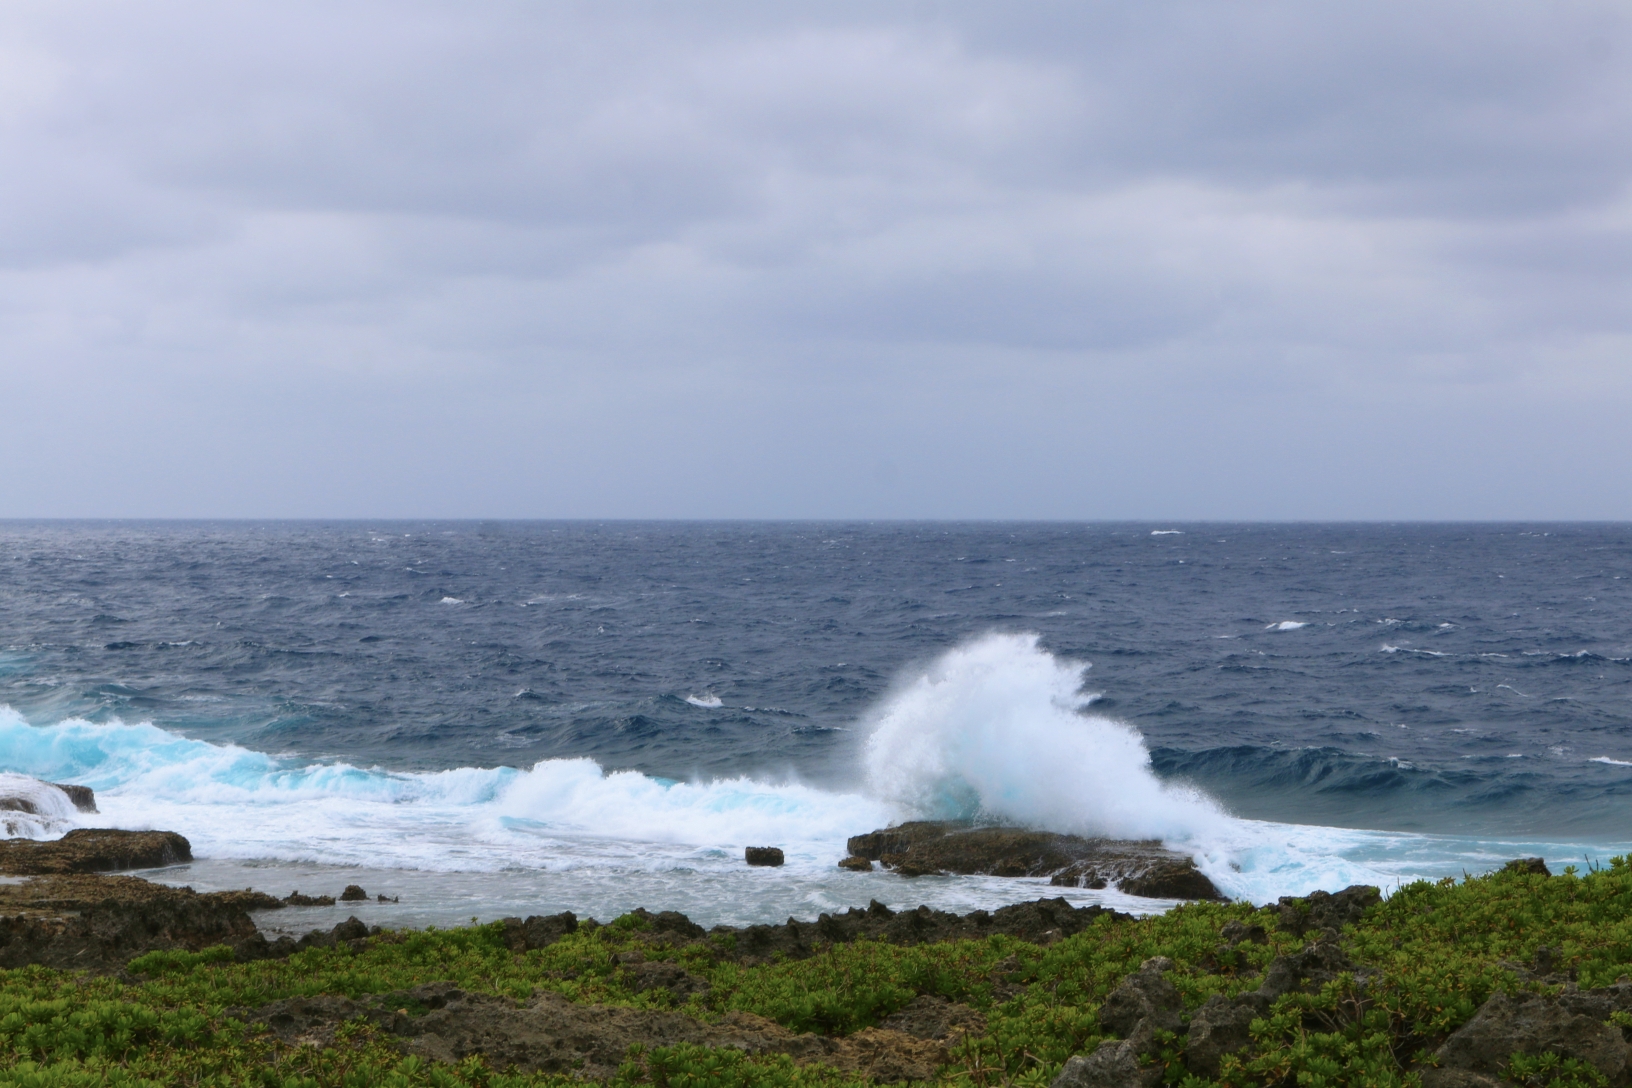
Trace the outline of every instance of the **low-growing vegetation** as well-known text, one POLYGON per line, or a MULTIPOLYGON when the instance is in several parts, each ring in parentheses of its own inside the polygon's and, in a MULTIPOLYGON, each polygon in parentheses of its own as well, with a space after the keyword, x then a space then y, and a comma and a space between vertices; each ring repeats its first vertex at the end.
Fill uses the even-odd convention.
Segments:
MULTIPOLYGON (((410 1019, 423 1013, 411 991, 433 981, 522 1004, 550 991, 574 1003, 679 1013, 708 1024, 745 1012, 795 1031, 845 1038, 877 1026, 924 994, 946 999, 981 1013, 985 1027, 953 1039, 933 1079, 958 1088, 1043 1088, 1073 1055, 1091 1052, 1107 1036, 1099 1012, 1111 991, 1150 957, 1165 956, 1186 1019, 1216 994, 1229 999, 1257 988, 1274 961, 1333 937, 1289 923, 1286 910, 1198 902, 1149 919, 1103 916, 1076 935, 1043 946, 1006 936, 905 946, 865 940, 822 948, 806 958, 744 963, 719 939, 662 941, 636 916, 573 932, 542 949, 512 951, 502 925, 392 933, 245 964, 225 948, 141 955, 116 976, 82 975, 37 967, 0 972, 0 1086, 203 1085, 305 1088, 376 1085, 496 1088, 577 1083, 571 1073, 528 1073, 498 1067, 478 1055, 449 1063, 404 1052, 402 1036, 361 1015, 345 1021, 323 1041, 290 1040, 256 1021, 256 1010, 273 1002, 326 995, 361 1002, 390 994, 389 1008, 410 1019), (671 963, 705 984, 688 993, 642 983, 632 964, 671 963)), ((1178 1085, 1418 1085, 1437 1048, 1495 993, 1557 993, 1569 976, 1583 989, 1610 985, 1632 973, 1632 866, 1617 858, 1606 867, 1552 876, 1513 870, 1465 880, 1411 884, 1370 909, 1340 937, 1350 968, 1317 986, 1277 995, 1252 1022, 1250 1046, 1224 1058, 1211 1080, 1190 1071, 1181 1032, 1155 1031, 1144 1058, 1159 1063, 1162 1082, 1178 1085)), ((817 1061, 691 1043, 630 1050, 611 1081, 622 1088, 839 1088, 869 1079, 817 1061)), ((1557 1053, 1506 1057, 1505 1074, 1513 1083, 1566 1088, 1609 1083, 1593 1066, 1557 1053)), ((1632 1028, 1632 1016, 1618 1011, 1607 1022, 1632 1028)))

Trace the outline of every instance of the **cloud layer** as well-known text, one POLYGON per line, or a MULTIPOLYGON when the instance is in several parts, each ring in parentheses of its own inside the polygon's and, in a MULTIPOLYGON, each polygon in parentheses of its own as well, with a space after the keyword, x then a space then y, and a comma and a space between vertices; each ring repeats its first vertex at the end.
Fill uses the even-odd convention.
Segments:
POLYGON ((343 2, 269 5, 13 3, 0 18, 0 373, 8 389, 0 515, 1262 517, 1632 517, 1632 427, 1632 19, 1623 5, 1380 4, 1351 10, 1301 4, 875 4, 456 4, 343 2))

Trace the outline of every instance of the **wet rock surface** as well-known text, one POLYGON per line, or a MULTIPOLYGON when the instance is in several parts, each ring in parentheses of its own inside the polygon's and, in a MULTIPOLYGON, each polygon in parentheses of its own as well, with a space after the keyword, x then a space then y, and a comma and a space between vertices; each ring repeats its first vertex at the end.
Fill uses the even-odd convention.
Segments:
POLYGON ((0 841, 0 873, 15 875, 33 875, 113 872, 162 867, 192 860, 190 842, 178 833, 163 831, 128 831, 112 829, 74 829, 55 840, 11 839, 0 841))
POLYGON ((1102 888, 1113 885, 1128 894, 1157 898, 1220 900, 1224 898, 1188 856, 1166 849, 1160 842, 1099 839, 1014 828, 980 827, 948 822, 919 821, 851 837, 847 844, 850 856, 878 862, 905 877, 941 873, 1049 878, 1057 886, 1102 888))

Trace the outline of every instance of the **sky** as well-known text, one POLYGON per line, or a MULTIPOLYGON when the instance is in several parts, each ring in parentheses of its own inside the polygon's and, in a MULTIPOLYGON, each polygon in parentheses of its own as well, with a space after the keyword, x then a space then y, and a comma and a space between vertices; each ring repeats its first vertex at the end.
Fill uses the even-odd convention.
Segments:
POLYGON ((7 0, 0 21, 0 517, 339 517, 1277 519, 1632 519, 1632 6, 1612 2, 1136 3, 482 2, 7 0))

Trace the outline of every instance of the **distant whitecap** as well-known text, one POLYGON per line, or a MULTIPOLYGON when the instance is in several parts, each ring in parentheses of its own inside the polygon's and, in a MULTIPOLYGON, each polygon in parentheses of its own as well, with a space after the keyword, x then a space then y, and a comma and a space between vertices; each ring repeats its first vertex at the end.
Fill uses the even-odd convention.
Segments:
POLYGON ((1298 629, 1309 625, 1305 622, 1287 620, 1267 625, 1266 630, 1277 631, 1289 631, 1298 629))
POLYGON ((1179 530, 1153 530, 1150 535, 1156 536, 1167 535, 1183 535, 1183 531, 1179 530))
POLYGON ((444 596, 439 603, 446 604, 459 604, 464 603, 463 599, 450 596, 444 596))
POLYGON ((1632 761, 1626 761, 1614 759, 1606 756, 1590 757, 1589 762, 1599 763, 1618 766, 1632 766, 1632 761))
POLYGON ((721 699, 711 693, 705 693, 701 695, 687 695, 684 701, 694 706, 710 709, 720 708, 723 704, 721 699))

